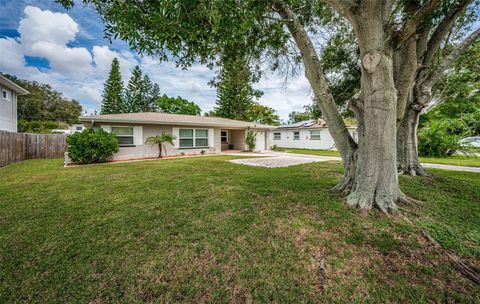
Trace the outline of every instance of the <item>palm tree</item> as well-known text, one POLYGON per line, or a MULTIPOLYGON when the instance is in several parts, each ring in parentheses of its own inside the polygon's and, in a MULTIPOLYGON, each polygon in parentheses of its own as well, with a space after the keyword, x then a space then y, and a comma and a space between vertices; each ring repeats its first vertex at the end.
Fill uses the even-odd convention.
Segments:
POLYGON ((176 137, 163 131, 161 135, 159 135, 148 137, 145 143, 155 145, 153 144, 158 144, 159 150, 159 158, 162 158, 162 145, 163 147, 165 142, 169 143, 173 145, 173 140, 177 139, 176 138, 176 137))

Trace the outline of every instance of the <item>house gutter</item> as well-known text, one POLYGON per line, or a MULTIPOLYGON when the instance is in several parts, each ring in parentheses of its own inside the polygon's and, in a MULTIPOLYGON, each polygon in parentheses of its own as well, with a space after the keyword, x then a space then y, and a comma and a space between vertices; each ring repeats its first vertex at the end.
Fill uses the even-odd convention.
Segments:
POLYGON ((162 125, 185 126, 210 127, 217 127, 230 129, 234 128, 235 129, 247 129, 248 127, 256 129, 271 129, 271 126, 258 126, 255 124, 249 126, 243 125, 231 125, 214 123, 204 124, 206 123, 178 122, 159 121, 143 120, 134 120, 112 119, 105 119, 97 118, 96 120, 89 118, 80 118, 80 122, 91 121, 93 126, 94 121, 100 122, 111 123, 139 124, 162 125))

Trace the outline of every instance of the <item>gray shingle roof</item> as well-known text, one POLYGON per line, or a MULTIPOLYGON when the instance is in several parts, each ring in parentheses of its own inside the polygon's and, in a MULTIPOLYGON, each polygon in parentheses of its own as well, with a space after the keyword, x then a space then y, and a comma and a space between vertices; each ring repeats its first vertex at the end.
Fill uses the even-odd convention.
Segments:
POLYGON ((276 127, 257 123, 216 117, 212 117, 188 115, 171 114, 155 112, 143 112, 141 113, 109 114, 85 116, 80 117, 80 121, 85 122, 90 122, 93 120, 96 122, 106 122, 129 123, 155 124, 172 125, 204 126, 216 127, 247 128, 247 127, 265 129, 271 129, 276 127))

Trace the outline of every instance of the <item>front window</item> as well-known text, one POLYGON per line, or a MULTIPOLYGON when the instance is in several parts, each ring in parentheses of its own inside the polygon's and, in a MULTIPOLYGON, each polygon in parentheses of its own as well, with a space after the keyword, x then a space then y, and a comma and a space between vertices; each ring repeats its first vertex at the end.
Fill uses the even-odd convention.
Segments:
POLYGON ((319 140, 321 139, 320 134, 320 130, 313 130, 315 131, 310 131, 310 139, 313 140, 319 140))
POLYGON ((293 138, 295 140, 299 140, 300 138, 300 132, 298 131, 294 131, 293 134, 294 135, 293 138))
POLYGON ((133 127, 121 126, 123 127, 111 127, 111 128, 112 133, 115 133, 119 142, 119 146, 130 146, 134 145, 133 127))
POLYGON ((193 148, 208 147, 208 130, 206 129, 180 129, 179 134, 179 140, 180 148, 193 148))
POLYGON ((281 138, 281 133, 279 132, 274 132, 274 136, 273 139, 276 140, 280 140, 281 138))
POLYGON ((228 143, 228 131, 226 130, 222 130, 221 133, 221 143, 228 143))

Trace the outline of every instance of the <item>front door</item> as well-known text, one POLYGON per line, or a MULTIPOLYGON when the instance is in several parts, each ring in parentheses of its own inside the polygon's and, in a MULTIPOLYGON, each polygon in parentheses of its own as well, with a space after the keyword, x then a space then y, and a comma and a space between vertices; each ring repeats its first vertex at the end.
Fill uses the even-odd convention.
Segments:
POLYGON ((265 132, 266 131, 257 131, 256 138, 256 145, 255 150, 260 150, 258 151, 266 150, 265 132))

